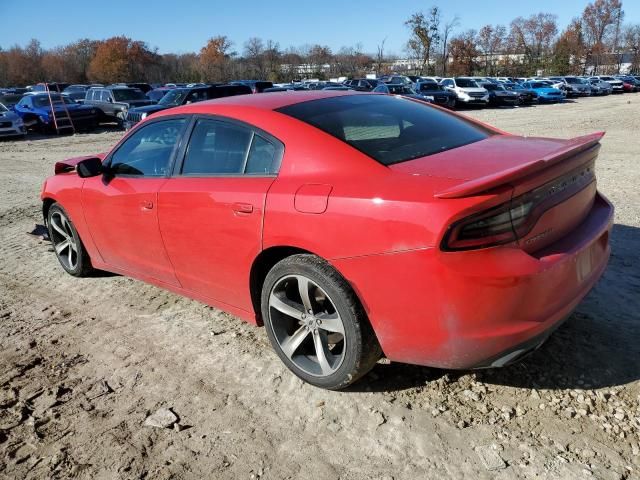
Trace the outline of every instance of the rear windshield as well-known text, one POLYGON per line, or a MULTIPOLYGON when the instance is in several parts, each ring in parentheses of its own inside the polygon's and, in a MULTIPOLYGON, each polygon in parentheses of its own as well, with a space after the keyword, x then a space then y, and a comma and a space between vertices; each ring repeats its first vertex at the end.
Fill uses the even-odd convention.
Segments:
POLYGON ((349 95, 299 103, 278 109, 278 111, 309 124, 341 140, 385 165, 397 163, 441 152, 479 141, 488 137, 491 133, 483 128, 461 118, 419 102, 412 101, 404 98, 379 95, 349 95))

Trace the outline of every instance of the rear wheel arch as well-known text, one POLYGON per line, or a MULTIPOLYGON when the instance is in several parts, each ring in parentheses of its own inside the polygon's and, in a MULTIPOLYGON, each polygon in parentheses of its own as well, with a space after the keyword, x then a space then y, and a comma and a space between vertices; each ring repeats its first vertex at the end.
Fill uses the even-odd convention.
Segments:
POLYGON ((255 258, 251 267, 249 278, 249 285, 252 304, 256 316, 257 324, 262 326, 263 322, 261 316, 261 297, 263 284, 269 271, 280 261, 290 256, 298 254, 314 254, 307 250, 291 246, 274 246, 261 251, 257 257, 255 258))
MULTIPOLYGON (((270 270, 278 263, 288 257, 295 255, 304 254, 313 255, 326 262, 340 275, 352 291, 356 299, 365 312, 364 303, 360 297, 358 292, 351 284, 333 264, 321 256, 308 250, 298 247, 282 245, 284 246, 273 246, 261 251, 259 255, 255 258, 250 271, 249 281, 250 293, 253 308, 255 313, 257 324, 263 327, 261 300, 263 284, 270 270)), ((371 321, 367 319, 368 322, 371 326, 371 321)))

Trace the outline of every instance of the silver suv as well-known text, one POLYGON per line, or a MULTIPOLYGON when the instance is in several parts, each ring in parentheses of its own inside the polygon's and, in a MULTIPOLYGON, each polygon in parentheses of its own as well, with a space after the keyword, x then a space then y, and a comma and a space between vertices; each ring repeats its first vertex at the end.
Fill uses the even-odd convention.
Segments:
POLYGON ((105 87, 91 88, 87 90, 84 102, 85 105, 94 105, 100 112, 100 122, 116 122, 122 128, 124 128, 124 123, 129 109, 135 107, 149 105, 153 102, 148 99, 142 91, 136 88, 117 86, 105 87))
POLYGON ((455 93, 457 97, 457 103, 462 104, 471 104, 485 106, 489 104, 489 92, 484 88, 479 86, 477 82, 473 78, 465 77, 456 77, 454 78, 446 78, 442 80, 441 85, 446 88, 446 89, 455 93))

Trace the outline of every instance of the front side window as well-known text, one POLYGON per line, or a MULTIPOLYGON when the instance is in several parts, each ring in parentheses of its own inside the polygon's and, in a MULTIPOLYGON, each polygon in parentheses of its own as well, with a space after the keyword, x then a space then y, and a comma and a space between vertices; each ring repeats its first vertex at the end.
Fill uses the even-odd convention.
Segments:
POLYGON ((109 101, 111 97, 110 92, 106 90, 103 90, 101 93, 101 101, 105 102, 109 102, 109 101))
POLYGON ((281 108, 277 111, 307 123, 329 134, 362 152, 384 165, 388 165, 437 153, 479 141, 488 137, 492 133, 480 126, 456 116, 417 102, 411 101, 400 97, 351 95, 303 102, 281 108))
POLYGON ((168 171, 170 159, 179 142, 185 122, 185 119, 170 119, 151 123, 142 127, 125 140, 112 156, 110 162, 110 172, 116 175, 131 175, 149 177, 165 176, 168 171))

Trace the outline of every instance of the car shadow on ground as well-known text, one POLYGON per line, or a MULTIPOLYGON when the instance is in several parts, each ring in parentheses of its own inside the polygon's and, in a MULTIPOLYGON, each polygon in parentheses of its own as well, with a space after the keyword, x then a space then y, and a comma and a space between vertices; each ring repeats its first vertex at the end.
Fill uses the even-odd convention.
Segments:
MULTIPOLYGON (((540 348, 518 363, 507 367, 475 371, 478 381, 490 384, 525 388, 560 389, 596 389, 623 385, 640 379, 640 283, 640 228, 616 224, 611 235, 612 255, 606 272, 593 291, 583 300, 574 313, 540 348)), ((470 372, 449 371, 396 363, 379 363, 371 373, 351 387, 351 391, 397 391, 418 387, 446 375, 453 379, 470 372)))

